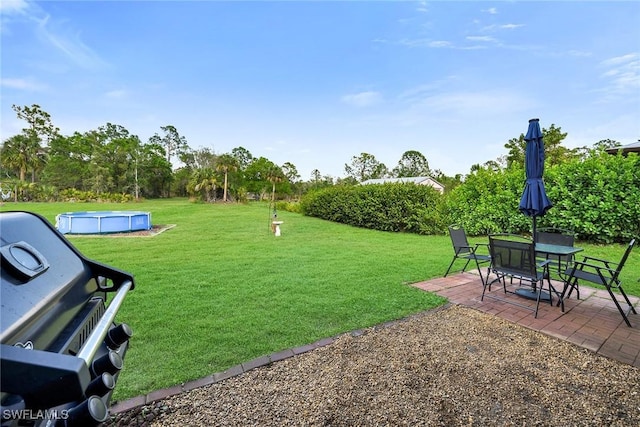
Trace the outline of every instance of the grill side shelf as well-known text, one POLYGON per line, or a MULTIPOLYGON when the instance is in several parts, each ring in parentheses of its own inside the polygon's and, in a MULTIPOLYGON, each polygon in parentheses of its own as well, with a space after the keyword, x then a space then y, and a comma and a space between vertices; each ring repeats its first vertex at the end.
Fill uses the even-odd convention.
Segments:
POLYGON ((0 379, 2 391, 22 396, 29 407, 42 409, 56 406, 66 402, 83 399, 84 392, 91 380, 91 375, 87 366, 82 360, 75 357, 61 354, 6 345, 1 345, 3 374, 0 379))

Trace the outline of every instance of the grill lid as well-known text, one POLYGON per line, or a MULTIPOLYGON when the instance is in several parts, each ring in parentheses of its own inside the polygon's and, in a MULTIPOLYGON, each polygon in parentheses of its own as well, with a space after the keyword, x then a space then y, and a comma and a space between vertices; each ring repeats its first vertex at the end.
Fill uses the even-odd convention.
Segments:
POLYGON ((125 280, 133 281, 132 275, 85 258, 78 250, 44 218, 36 214, 27 212, 0 212, 0 252, 1 260, 0 283, 0 343, 13 345, 28 338, 35 349, 44 349, 56 338, 47 329, 60 329, 60 323, 74 315, 92 296, 96 291, 102 291, 98 277, 109 277, 113 282, 113 286, 107 290, 116 290, 125 280))

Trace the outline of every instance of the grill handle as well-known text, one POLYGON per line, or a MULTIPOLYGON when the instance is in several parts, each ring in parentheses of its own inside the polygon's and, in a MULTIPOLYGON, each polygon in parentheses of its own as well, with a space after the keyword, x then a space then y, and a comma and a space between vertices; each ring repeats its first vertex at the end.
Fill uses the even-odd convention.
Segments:
POLYGON ((126 294, 133 285, 133 281, 127 280, 120 287, 106 310, 80 351, 77 356, 85 361, 88 367, 90 367, 95 356, 105 339, 106 335, 113 324, 117 313, 124 300, 126 294))

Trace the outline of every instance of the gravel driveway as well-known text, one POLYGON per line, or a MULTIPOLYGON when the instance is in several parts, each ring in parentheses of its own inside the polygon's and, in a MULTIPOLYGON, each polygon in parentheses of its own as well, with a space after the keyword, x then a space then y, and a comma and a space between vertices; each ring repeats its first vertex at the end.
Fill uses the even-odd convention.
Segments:
POLYGON ((430 426, 640 426, 640 370, 548 336, 529 330, 496 317, 459 306, 448 306, 384 326, 371 328, 356 336, 348 334, 338 338, 333 344, 259 368, 215 384, 183 393, 113 417, 111 425, 126 426, 430 426))

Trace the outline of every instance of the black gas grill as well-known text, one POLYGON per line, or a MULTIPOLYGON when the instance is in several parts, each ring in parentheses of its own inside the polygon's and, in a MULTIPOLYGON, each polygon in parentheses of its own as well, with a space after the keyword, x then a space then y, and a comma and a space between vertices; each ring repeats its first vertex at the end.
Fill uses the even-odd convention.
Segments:
POLYGON ((2 426, 79 426, 96 425, 108 418, 109 402, 119 374, 132 332, 127 323, 115 324, 115 317, 128 291, 134 288, 134 280, 131 274, 86 258, 44 218, 36 214, 25 212, 0 212, 1 293, 0 342, 0 412, 2 426), (107 306, 107 294, 111 297, 107 306))

